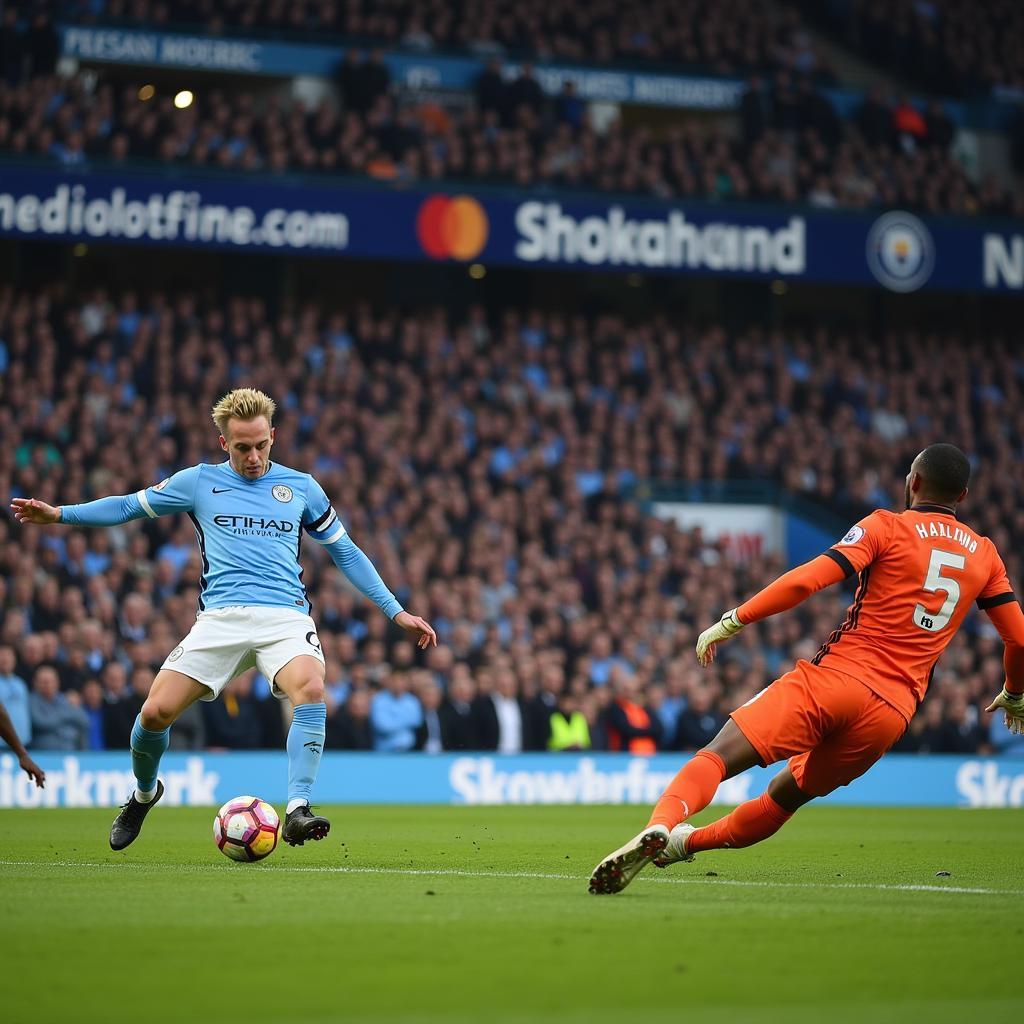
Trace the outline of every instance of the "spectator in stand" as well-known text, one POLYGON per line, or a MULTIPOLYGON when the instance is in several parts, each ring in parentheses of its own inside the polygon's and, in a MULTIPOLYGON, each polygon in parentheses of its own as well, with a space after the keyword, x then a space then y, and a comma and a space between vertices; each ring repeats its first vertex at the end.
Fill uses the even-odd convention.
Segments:
POLYGON ((944 751, 948 734, 944 718, 945 708, 943 700, 938 695, 929 695, 918 714, 913 718, 905 734, 893 747, 893 751, 915 753, 940 753, 944 751))
MULTIPOLYGON (((13 648, 8 645, 0 645, 0 702, 4 707, 21 743, 28 748, 32 743, 32 726, 30 710, 30 697, 28 687, 24 680, 15 673, 15 654, 13 648)), ((0 739, 0 751, 8 749, 6 744, 0 739)))
POLYGON ((508 86, 507 95, 506 122, 510 124, 519 123, 523 110, 528 111, 535 119, 540 117, 545 103, 544 93, 535 76, 532 63, 525 63, 521 66, 519 74, 508 86))
POLYGON ((383 752, 406 752, 414 749, 417 730, 423 725, 423 714, 419 701, 410 691, 408 674, 401 671, 387 672, 383 677, 383 686, 372 698, 370 716, 374 738, 374 749, 383 752))
POLYGON ((82 702, 81 706, 88 719, 88 725, 86 749, 91 750, 102 750, 107 749, 106 736, 106 720, 107 708, 104 698, 103 687, 96 678, 88 678, 83 684, 80 690, 82 702))
POLYGON ((431 754, 440 753, 444 749, 442 724, 439 712, 442 700, 442 690, 440 685, 427 673, 425 678, 417 682, 416 696, 422 709, 422 722, 416 733, 415 749, 431 754))
POLYGON ((442 742, 445 750, 477 750, 482 749, 478 719, 474 709, 475 689, 473 679, 466 666, 462 665, 463 671, 455 671, 449 683, 447 696, 438 711, 442 733, 442 742))
POLYGON ((660 722, 656 714, 652 714, 641 702, 643 698, 639 681, 634 673, 621 667, 616 667, 612 672, 610 686, 614 696, 606 711, 605 724, 610 750, 645 756, 654 754, 662 737, 660 722))
MULTIPOLYGON (((175 726, 170 738, 169 749, 177 751, 201 751, 207 746, 206 728, 200 703, 196 703, 184 711, 175 722, 175 726)), ((260 704, 264 719, 270 719, 263 731, 262 743, 269 747, 276 748, 275 738, 283 731, 279 725, 276 729, 271 715, 265 713, 276 710, 265 700, 260 704)))
POLYGON ((766 88, 760 76, 754 75, 750 79, 741 99, 740 108, 740 116, 742 127, 742 136, 745 144, 749 147, 760 139, 769 126, 775 122, 775 113, 771 91, 766 88))
POLYGON ((979 706, 970 704, 962 692, 954 692, 950 696, 944 711, 943 735, 940 744, 940 752, 959 754, 987 752, 988 732, 986 724, 982 724, 979 706))
POLYGON ((927 122, 921 112, 913 105, 906 95, 900 97, 892 111, 893 130, 898 144, 907 155, 912 155, 926 140, 928 131, 927 122))
POLYGON ((23 37, 18 27, 18 9, 12 5, 6 6, 0 19, 0 79, 9 86, 18 86, 24 73, 25 55, 25 45, 23 37))
POLYGON ((571 692, 563 692, 559 697, 557 706, 550 716, 548 729, 549 737, 546 749, 554 752, 581 751, 589 749, 591 745, 590 734, 586 716, 580 708, 581 699, 571 692))
POLYGON ((153 676, 147 667, 141 667, 134 670, 130 679, 123 664, 115 660, 105 665, 101 671, 100 678, 105 699, 105 743, 108 749, 121 750, 130 748, 131 729, 149 691, 153 676))
POLYGON ((925 139, 929 147, 942 153, 948 153, 952 146, 955 134, 953 124, 940 100, 932 99, 928 104, 925 117, 926 125, 925 139))
POLYGON ((686 708, 680 713, 676 725, 676 731, 671 743, 672 749, 683 750, 694 750, 701 749, 720 731, 728 716, 718 708, 719 702, 715 687, 706 683, 696 683, 689 692, 686 708))
POLYGON ((481 114, 495 113, 499 119, 503 119, 507 105, 506 86, 501 69, 501 61, 496 57, 490 57, 475 81, 475 92, 477 107, 481 114))
POLYGON ((580 130, 584 125, 586 113, 586 108, 579 96, 575 82, 567 78, 563 83, 561 91, 554 104, 556 120, 561 124, 565 124, 574 131, 580 130))
POLYGON ((889 146, 893 137, 893 115, 889 105, 885 102, 881 88, 873 87, 866 95, 856 115, 856 123, 862 136, 869 146, 876 147, 889 146))
POLYGON ((564 669, 558 664, 552 662, 544 667, 540 676, 540 685, 537 694, 528 701, 525 708, 528 724, 529 743, 526 749, 535 750, 543 750, 548 748, 551 735, 551 717, 558 709, 560 696, 566 691, 564 669))
POLYGON ((506 664, 494 670, 494 692, 478 697, 477 710, 481 748, 505 754, 520 753, 529 741, 525 709, 519 696, 516 675, 506 664))
POLYGON ((56 669, 49 665, 42 665, 34 672, 30 700, 30 711, 32 724, 33 748, 37 750, 74 751, 87 749, 89 732, 89 721, 85 712, 65 694, 60 691, 60 681, 56 669))
POLYGON ((268 747, 259 701, 253 696, 252 689, 254 670, 250 670, 235 678, 222 692, 220 701, 202 701, 202 711, 208 745, 214 749, 259 749, 268 747))
POLYGON ((34 15, 27 36, 27 49, 29 61, 29 75, 33 77, 54 75, 60 52, 60 42, 59 37, 49 16, 44 11, 34 15))
POLYGON ((370 718, 371 708, 371 693, 366 687, 351 690, 345 702, 332 715, 327 722, 326 741, 327 748, 368 751, 374 749, 374 734, 370 718))

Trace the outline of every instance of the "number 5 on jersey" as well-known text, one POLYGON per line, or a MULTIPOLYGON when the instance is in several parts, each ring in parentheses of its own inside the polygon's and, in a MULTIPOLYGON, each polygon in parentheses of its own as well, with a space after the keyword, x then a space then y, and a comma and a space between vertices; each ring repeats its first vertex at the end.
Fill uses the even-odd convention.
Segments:
POLYGON ((966 560, 964 555, 933 549, 923 586, 924 590, 932 593, 941 592, 946 593, 946 598, 938 612, 932 613, 919 602, 915 607, 912 619, 916 625, 925 630, 932 632, 938 632, 946 626, 955 610, 961 594, 959 581, 943 574, 945 568, 960 570, 964 568, 966 560))

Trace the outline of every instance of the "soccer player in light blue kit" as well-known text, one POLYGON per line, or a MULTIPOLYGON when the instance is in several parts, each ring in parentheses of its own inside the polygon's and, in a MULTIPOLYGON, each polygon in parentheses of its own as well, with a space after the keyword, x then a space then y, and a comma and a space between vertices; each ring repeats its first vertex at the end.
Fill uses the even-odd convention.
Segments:
POLYGON ((160 799, 164 787, 157 777, 160 758, 168 746, 170 725, 196 700, 214 700, 232 678, 255 665, 271 682, 274 696, 291 699, 295 709, 288 737, 288 799, 283 837, 292 846, 324 838, 331 827, 326 817, 312 814, 309 803, 325 739, 324 662, 298 560, 301 530, 323 545, 346 577, 424 648, 437 639, 428 622, 403 610, 363 552, 353 543, 320 485, 312 476, 270 461, 275 403, 261 391, 241 387, 224 396, 212 411, 227 462, 195 465, 133 495, 111 496, 82 504, 53 507, 37 499, 12 498, 13 515, 23 524, 114 525, 141 518, 186 512, 195 528, 203 563, 197 621, 185 639, 166 656, 130 735, 133 770, 138 785, 112 824, 110 846, 122 850, 137 838, 149 809, 160 799))

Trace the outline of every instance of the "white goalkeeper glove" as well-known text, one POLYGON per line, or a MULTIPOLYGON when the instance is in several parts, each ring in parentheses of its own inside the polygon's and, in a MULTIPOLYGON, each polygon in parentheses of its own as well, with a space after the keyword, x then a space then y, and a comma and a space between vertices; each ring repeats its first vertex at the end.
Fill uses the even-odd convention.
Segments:
POLYGON ((704 631, 699 635, 696 646, 696 652, 698 660, 702 666, 706 667, 714 660, 716 644, 729 638, 743 628, 743 624, 739 620, 736 614, 736 608, 723 615, 719 622, 704 631))
POLYGON ((1012 694, 1004 687, 1002 691, 985 710, 991 712, 1001 709, 1005 712, 1005 723, 1010 732, 1017 735, 1024 735, 1024 694, 1012 694))

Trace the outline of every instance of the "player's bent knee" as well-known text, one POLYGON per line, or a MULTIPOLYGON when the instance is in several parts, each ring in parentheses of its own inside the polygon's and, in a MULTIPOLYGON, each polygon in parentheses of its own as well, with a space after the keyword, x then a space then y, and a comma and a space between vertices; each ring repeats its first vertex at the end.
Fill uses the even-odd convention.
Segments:
POLYGON ((296 704, 311 704, 324 702, 325 696, 325 687, 323 679, 318 677, 310 677, 301 684, 296 695, 296 704))
POLYGON ((801 807, 815 798, 816 794, 807 792, 798 785, 791 771, 788 767, 771 779, 767 788, 768 795, 788 813, 793 813, 801 807))
POLYGON ((161 706, 158 701, 148 698, 144 703, 140 712, 140 721, 143 728, 152 731, 161 731, 172 724, 175 716, 172 711, 161 706))

